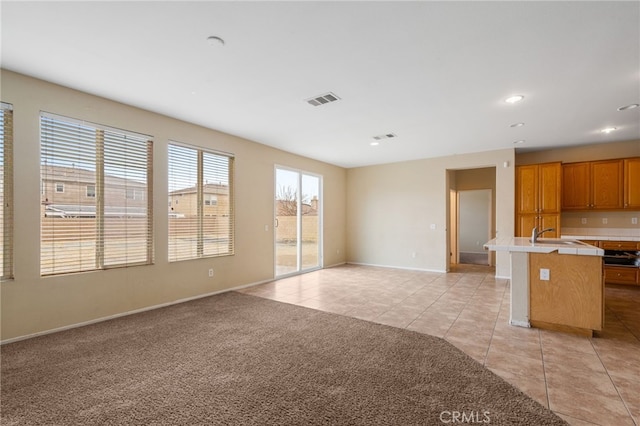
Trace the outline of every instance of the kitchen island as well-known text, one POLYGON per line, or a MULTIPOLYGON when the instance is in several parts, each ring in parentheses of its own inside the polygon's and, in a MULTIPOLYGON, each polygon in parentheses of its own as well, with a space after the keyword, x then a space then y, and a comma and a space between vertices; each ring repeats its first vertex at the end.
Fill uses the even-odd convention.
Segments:
POLYGON ((602 329, 604 320, 604 290, 602 260, 604 250, 573 239, 540 238, 533 244, 529 238, 517 237, 502 239, 493 239, 484 245, 485 249, 496 251, 509 251, 511 259, 510 325, 542 328, 575 333, 591 336, 594 332, 602 329))

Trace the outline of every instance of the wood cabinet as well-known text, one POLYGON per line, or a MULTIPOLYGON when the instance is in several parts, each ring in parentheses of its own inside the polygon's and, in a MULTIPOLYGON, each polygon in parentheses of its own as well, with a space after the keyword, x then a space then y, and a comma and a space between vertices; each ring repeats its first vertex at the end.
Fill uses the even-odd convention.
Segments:
POLYGON ((601 330, 604 322, 604 292, 602 262, 600 256, 574 255, 565 255, 554 252, 549 254, 535 253, 529 253, 529 266, 530 324, 535 327, 564 331, 578 332, 584 334, 591 335, 593 330, 601 330), (549 270, 549 280, 540 280, 540 272, 543 268, 549 270))
POLYGON ((636 158, 629 158, 624 160, 624 209, 640 209, 640 157, 636 158))
POLYGON ((605 278, 605 282, 613 284, 623 284, 638 285, 638 268, 634 268, 615 266, 611 266, 605 265, 604 270, 605 278))
POLYGON ((626 208, 640 208, 640 159, 621 159, 562 164, 562 183, 563 187, 562 210, 618 210, 626 208))
POLYGON ((546 233, 544 237, 560 237, 560 224, 562 169, 560 162, 521 166, 516 167, 516 236, 530 236, 533 228, 536 227, 540 230, 553 227, 556 231, 546 233))
POLYGON ((562 198, 562 210, 581 210, 590 208, 591 201, 590 192, 590 164, 585 161, 580 163, 571 163, 562 165, 562 183, 563 187, 562 198))
POLYGON ((580 240, 583 242, 596 246, 605 250, 603 258, 604 274, 605 283, 614 284, 619 284, 640 285, 640 242, 632 241, 592 240, 580 240))

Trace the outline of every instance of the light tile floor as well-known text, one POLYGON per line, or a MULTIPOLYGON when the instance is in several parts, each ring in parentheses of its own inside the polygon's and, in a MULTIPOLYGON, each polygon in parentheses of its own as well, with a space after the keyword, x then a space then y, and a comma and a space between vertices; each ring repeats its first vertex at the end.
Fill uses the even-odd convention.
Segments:
POLYGON ((593 339, 563 333, 509 326, 509 280, 494 278, 494 268, 475 265, 458 265, 448 274, 351 265, 343 265, 283 279, 241 290, 244 293, 442 337, 573 425, 640 425, 640 287, 607 286, 605 299, 606 311, 605 330, 593 339))

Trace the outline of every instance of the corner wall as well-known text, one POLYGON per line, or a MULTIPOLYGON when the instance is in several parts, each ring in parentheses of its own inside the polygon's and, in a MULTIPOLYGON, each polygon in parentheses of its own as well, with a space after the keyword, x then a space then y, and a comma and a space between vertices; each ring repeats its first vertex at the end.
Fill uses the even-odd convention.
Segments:
MULTIPOLYGON (((496 167, 496 233, 500 238, 514 235, 514 196, 515 190, 514 149, 501 150, 349 169, 347 173, 347 261, 355 263, 444 272, 448 269, 449 213, 449 200, 451 185, 447 171, 452 170, 491 167, 496 167), (502 166, 508 161, 508 167, 502 166)), ((510 266, 508 254, 499 252, 496 258, 496 276, 508 277, 510 266)))
POLYGON ((274 214, 274 163, 323 175, 324 247, 323 264, 327 266, 345 263, 346 189, 346 169, 295 155, 247 140, 8 71, 1 70, 1 100, 12 104, 14 109, 15 219, 14 225, 15 279, 0 283, 1 309, 1 340, 18 338, 164 304, 269 280, 274 276, 273 218, 274 214), (154 136, 154 261, 153 265, 44 277, 39 274, 40 172, 39 114, 40 110, 154 136), (235 157, 235 256, 168 263, 167 208, 167 142, 173 140, 232 153, 235 157), (215 269, 215 278, 208 278, 208 268, 215 269))

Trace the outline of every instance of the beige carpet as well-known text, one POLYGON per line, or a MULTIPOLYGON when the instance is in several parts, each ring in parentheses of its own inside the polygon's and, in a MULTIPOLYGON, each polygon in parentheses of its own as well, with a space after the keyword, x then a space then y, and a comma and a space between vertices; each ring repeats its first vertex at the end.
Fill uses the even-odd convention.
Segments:
POLYGON ((413 332, 236 293, 227 293, 174 306, 3 346, 1 363, 1 425, 295 425, 319 424, 342 425, 424 425, 460 423, 542 425, 565 424, 562 420, 443 340, 413 332))

